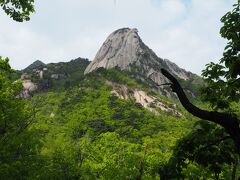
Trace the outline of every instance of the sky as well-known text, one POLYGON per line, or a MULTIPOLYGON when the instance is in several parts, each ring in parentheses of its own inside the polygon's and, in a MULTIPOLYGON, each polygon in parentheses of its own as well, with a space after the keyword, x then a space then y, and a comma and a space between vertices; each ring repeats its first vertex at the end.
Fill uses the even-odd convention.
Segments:
POLYGON ((137 28, 140 36, 144 43, 156 53, 161 58, 168 59, 186 70, 200 75, 206 64, 211 61, 218 62, 226 45, 227 41, 221 38, 219 31, 222 25, 220 19, 224 14, 232 9, 232 5, 238 0, 210 0, 206 1, 200 0, 45 0, 35 1, 35 13, 30 16, 30 21, 21 23, 12 20, 0 8, 0 55, 4 57, 9 57, 11 66, 15 69, 23 69, 36 60, 40 60, 45 63, 67 61, 80 57, 93 60, 97 52, 109 34, 117 29, 125 27, 133 28, 137 28))

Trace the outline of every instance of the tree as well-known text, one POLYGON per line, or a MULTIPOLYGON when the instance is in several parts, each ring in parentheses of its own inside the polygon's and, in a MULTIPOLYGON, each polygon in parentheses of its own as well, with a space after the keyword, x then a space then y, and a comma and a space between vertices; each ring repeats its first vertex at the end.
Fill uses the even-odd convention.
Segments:
POLYGON ((0 145, 5 142, 5 141, 17 136, 21 133, 31 124, 33 120, 32 118, 35 114, 34 110, 34 107, 28 107, 28 105, 25 99, 24 99, 19 96, 20 92, 22 89, 22 82, 18 80, 13 82, 12 83, 11 77, 13 73, 14 75, 14 70, 12 70, 8 62, 8 58, 2 58, 0 55, 0 145))
MULTIPOLYGON (((223 127, 224 129, 220 129, 216 126, 212 129, 212 124, 206 123, 201 123, 200 127, 201 131, 199 129, 195 129, 186 137, 180 141, 179 141, 172 158, 164 168, 163 175, 167 177, 176 177, 185 176, 190 169, 191 179, 196 169, 209 167, 208 171, 208 176, 211 175, 211 171, 215 173, 215 178, 218 179, 220 172, 223 173, 227 166, 232 168, 230 176, 235 180, 238 162, 238 157, 240 153, 240 135, 239 120, 232 107, 233 102, 239 103, 240 99, 240 47, 240 0, 238 0, 238 3, 234 5, 233 10, 222 17, 221 20, 223 26, 220 31, 221 36, 229 41, 224 49, 223 56, 217 64, 212 62, 206 65, 206 69, 201 73, 205 81, 205 85, 202 89, 201 92, 203 99, 209 102, 214 110, 215 111, 208 111, 200 109, 192 104, 187 98, 182 88, 176 78, 162 68, 162 72, 171 82, 171 87, 173 91, 177 93, 180 101, 187 111, 196 116, 202 119, 210 121, 223 127), (229 143, 229 136, 233 141, 235 143, 236 149, 232 148, 234 144, 230 141, 229 143), (209 162, 205 160, 209 158, 209 162), (226 135, 227 132, 230 136, 226 135), (219 112, 216 110, 222 110, 219 112), (196 167, 200 165, 202 167, 196 167)), ((199 175, 199 171, 196 171, 197 178, 199 175)), ((205 173, 203 177, 207 177, 205 173)))
POLYGON ((22 81, 16 81, 12 82, 11 77, 14 72, 11 68, 8 62, 8 58, 4 58, 0 57, 0 175, 1 179, 13 179, 17 177, 24 179, 26 179, 23 177, 28 175, 29 169, 33 169, 34 164, 33 160, 35 156, 36 152, 34 146, 36 146, 38 137, 32 132, 34 131, 28 129, 29 125, 33 122, 34 118, 34 114, 32 113, 31 108, 26 101, 19 96, 19 94, 22 88, 22 81), (21 177, 18 176, 21 175, 21 177))
POLYGON ((19 111, 22 105, 21 100, 17 98, 16 97, 20 91, 21 87, 22 86, 20 82, 14 82, 12 83, 9 79, 10 76, 13 71, 8 63, 8 58, 4 59, 5 58, 0 57, 0 113, 0 140, 7 134, 10 129, 15 129, 19 124, 20 126, 19 117, 21 117, 21 112, 23 111, 19 111))
POLYGON ((30 20, 30 14, 34 12, 34 5, 33 7, 34 0, 0 0, 0 5, 6 14, 10 16, 13 20, 20 22, 26 21, 30 20))
POLYGON ((221 20, 224 24, 220 31, 223 38, 227 38, 229 42, 226 47, 220 62, 216 64, 212 62, 208 64, 206 68, 203 72, 203 76, 206 82, 206 87, 202 91, 203 97, 211 103, 215 111, 209 111, 200 109, 192 104, 188 99, 179 83, 176 78, 167 71, 163 69, 161 70, 164 76, 168 78, 171 82, 171 87, 174 92, 176 92, 181 103, 187 111, 196 116, 202 119, 210 121, 222 126, 231 137, 235 143, 237 151, 240 155, 240 135, 239 120, 236 115, 236 114, 228 112, 218 112, 215 110, 219 109, 229 111, 229 107, 230 103, 234 101, 239 102, 240 98, 240 52, 240 11, 239 13, 240 5, 240 0, 238 0, 238 3, 234 5, 234 9, 222 17, 221 20))
POLYGON ((239 93, 240 85, 240 26, 240 0, 238 0, 238 3, 234 5, 234 9, 230 12, 226 13, 221 19, 221 22, 224 24, 220 31, 221 36, 229 41, 228 42, 223 53, 223 57, 221 58, 219 63, 214 63, 212 62, 206 65, 206 69, 204 70, 202 74, 208 86, 202 89, 202 94, 205 100, 209 101, 215 109, 221 108, 219 109, 229 108, 229 103, 233 101, 239 102, 240 98, 240 91, 239 93))
POLYGON ((162 176, 168 179, 173 179, 181 177, 188 179, 202 179, 200 178, 209 179, 217 179, 221 178, 228 179, 232 178, 234 180, 236 176, 238 160, 238 156, 235 151, 233 142, 230 137, 222 128, 211 123, 204 121, 199 121, 195 123, 195 124, 191 132, 186 136, 178 141, 177 145, 175 146, 173 155, 168 162, 164 167, 161 172, 162 176))

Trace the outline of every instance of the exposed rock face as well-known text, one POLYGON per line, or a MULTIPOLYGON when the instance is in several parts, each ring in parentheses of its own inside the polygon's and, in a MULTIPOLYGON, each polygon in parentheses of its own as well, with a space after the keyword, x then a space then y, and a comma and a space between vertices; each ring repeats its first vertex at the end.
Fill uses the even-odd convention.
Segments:
POLYGON ((122 99, 129 99, 133 101, 142 105, 142 106, 155 114, 158 114, 160 110, 161 111, 166 112, 176 116, 181 117, 183 116, 180 112, 176 110, 176 105, 174 104, 168 104, 164 103, 157 97, 150 95, 144 91, 141 90, 136 88, 132 88, 122 84, 119 84, 107 81, 109 82, 105 82, 112 87, 112 89, 111 93, 116 96, 122 99))
POLYGON ((31 79, 24 77, 26 78, 22 78, 23 83, 22 86, 23 84, 23 89, 20 94, 21 97, 28 98, 32 95, 30 94, 37 90, 37 85, 31 81, 31 79))
POLYGON ((189 76, 191 76, 191 73, 186 73, 186 72, 185 70, 180 68, 174 63, 166 59, 164 59, 166 66, 170 68, 171 72, 176 75, 180 78, 185 80, 189 79, 189 76))
POLYGON ((165 92, 161 94, 167 95, 168 91, 164 90, 164 88, 156 86, 156 84, 162 84, 167 82, 164 76, 161 74, 160 69, 164 68, 179 78, 187 80, 191 75, 191 73, 187 72, 168 60, 163 59, 158 57, 153 51, 144 44, 138 34, 137 29, 124 28, 115 31, 111 34, 109 36, 103 44, 99 51, 97 53, 93 61, 89 64, 84 73, 85 74, 89 73, 101 67, 108 69, 109 68, 117 67, 123 70, 129 70, 132 74, 132 76, 148 83, 148 85, 150 80, 155 89, 160 92, 165 92))
POLYGON ((37 90, 37 85, 30 80, 23 80, 23 85, 24 91, 32 92, 36 90, 37 90))
POLYGON ((86 69, 84 73, 86 74, 98 68, 103 67, 109 69, 107 68, 112 68, 117 66, 121 69, 125 69, 132 63, 137 61, 138 59, 138 55, 141 51, 140 43, 140 39, 137 33, 137 29, 135 29, 124 28, 116 31, 109 35, 109 36, 100 49, 97 53, 95 58, 89 65, 86 69))
POLYGON ((65 79, 66 77, 66 75, 64 74, 53 74, 52 73, 51 78, 57 80, 65 79))

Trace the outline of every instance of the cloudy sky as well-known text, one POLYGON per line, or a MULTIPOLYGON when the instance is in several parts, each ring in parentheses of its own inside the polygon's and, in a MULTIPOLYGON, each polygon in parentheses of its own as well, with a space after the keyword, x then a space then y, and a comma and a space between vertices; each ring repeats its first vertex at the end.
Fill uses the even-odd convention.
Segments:
POLYGON ((168 59, 185 69, 200 74, 206 63, 213 61, 217 62, 222 54, 226 41, 220 37, 219 30, 222 25, 219 20, 226 12, 232 9, 232 5, 238 0, 210 0, 206 1, 200 0, 44 0, 36 1, 35 6, 36 13, 32 14, 30 22, 19 23, 12 20, 0 10, 0 55, 6 57, 10 57, 10 64, 16 69, 22 69, 36 60, 39 59, 45 63, 52 62, 67 61, 79 57, 88 58, 92 60, 105 39, 114 30, 124 27, 137 28, 140 36, 145 43, 160 57, 168 59))

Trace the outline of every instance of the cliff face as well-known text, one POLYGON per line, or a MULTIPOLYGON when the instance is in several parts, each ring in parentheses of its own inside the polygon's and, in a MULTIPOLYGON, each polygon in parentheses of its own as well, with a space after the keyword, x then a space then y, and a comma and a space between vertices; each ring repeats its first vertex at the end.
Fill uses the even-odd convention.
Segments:
MULTIPOLYGON (((160 69, 164 68, 173 74, 178 78, 186 80, 190 78, 193 74, 184 70, 180 68, 175 64, 168 60, 160 58, 146 45, 143 42, 139 36, 137 29, 124 28, 115 31, 109 35, 97 53, 93 61, 89 64, 84 73, 85 74, 89 73, 101 67, 108 69, 109 68, 117 67, 122 70, 126 70, 131 73, 132 76, 144 82, 153 87, 156 91, 163 92, 164 88, 162 87, 158 87, 157 84, 162 84, 167 82, 164 76, 161 74, 160 69)), ((167 92, 165 90, 165 95, 167 92)))
POLYGON ((85 74, 89 73, 100 67, 108 68, 112 68, 118 66, 121 70, 125 69, 131 64, 137 61, 142 49, 141 50, 140 43, 140 39, 137 33, 137 29, 135 29, 123 28, 116 31, 109 35, 109 36, 103 44, 99 51, 97 53, 95 58, 85 70, 85 74))

